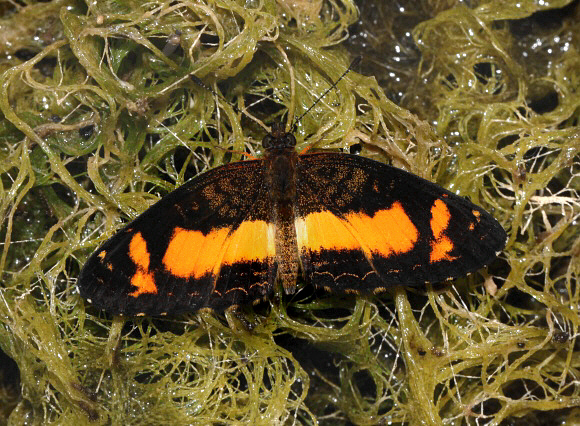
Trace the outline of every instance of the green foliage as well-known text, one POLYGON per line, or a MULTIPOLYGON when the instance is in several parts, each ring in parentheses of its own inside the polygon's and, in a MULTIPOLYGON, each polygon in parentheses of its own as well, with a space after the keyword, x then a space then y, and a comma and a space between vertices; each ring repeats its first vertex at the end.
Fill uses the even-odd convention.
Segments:
POLYGON ((18 364, 20 388, 0 369, 0 423, 15 424, 318 424, 490 424, 577 420, 580 401, 579 311, 580 236, 580 127, 580 8, 565 1, 476 2, 471 9, 454 2, 410 2, 405 10, 393 8, 406 2, 366 2, 361 5, 361 22, 350 32, 367 40, 361 46, 346 38, 360 15, 352 2, 245 0, 162 2, 115 1, 12 2, 1 5, 0 106, 0 348, 18 364), (292 298, 281 296, 245 312, 254 330, 247 331, 235 319, 209 313, 173 318, 113 319, 81 300, 74 284, 85 258, 124 222, 200 171, 242 158, 241 151, 259 155, 265 126, 284 117, 298 117, 349 66, 349 49, 365 55, 362 71, 378 78, 351 72, 297 124, 298 146, 337 150, 361 142, 364 155, 399 166, 450 188, 492 212, 511 235, 505 252, 487 270, 433 289, 395 289, 380 298, 361 298, 314 294, 308 285, 292 298), (415 42, 391 53, 401 34, 412 31, 415 42), (219 97, 190 81, 191 72, 210 86, 219 97), (179 46, 167 46, 173 35, 179 46))

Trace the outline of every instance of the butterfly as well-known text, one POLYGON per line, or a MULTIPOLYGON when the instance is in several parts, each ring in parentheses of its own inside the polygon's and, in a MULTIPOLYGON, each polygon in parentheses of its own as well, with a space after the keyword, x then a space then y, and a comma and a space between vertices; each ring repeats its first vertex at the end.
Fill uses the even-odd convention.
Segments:
POLYGON ((505 246, 506 232, 490 214, 471 202, 413 174, 361 156, 341 153, 312 153, 300 155, 295 150, 296 138, 277 122, 262 141, 265 155, 260 159, 231 163, 200 174, 163 198, 119 231, 88 258, 78 280, 80 294, 98 308, 113 314, 130 315, 173 315, 208 308, 219 311, 269 298, 280 284, 286 294, 295 293, 298 276, 315 287, 338 293, 377 293, 393 286, 419 286, 464 276, 490 263, 505 246))

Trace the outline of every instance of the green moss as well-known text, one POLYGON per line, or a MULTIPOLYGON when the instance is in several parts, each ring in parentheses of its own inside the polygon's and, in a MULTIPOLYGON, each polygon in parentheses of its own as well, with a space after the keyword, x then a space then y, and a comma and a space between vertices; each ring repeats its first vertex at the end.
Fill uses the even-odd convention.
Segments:
POLYGON ((492 422, 574 421, 580 401, 578 343, 579 319, 580 121, 579 5, 561 1, 542 7, 535 1, 481 3, 471 9, 450 3, 439 10, 430 3, 368 2, 361 4, 361 20, 345 43, 346 29, 358 19, 357 8, 350 2, 221 1, 209 2, 52 2, 2 6, 0 58, 0 207, 1 227, 0 348, 16 362, 20 371, 20 394, 9 382, 0 383, 0 424, 262 424, 289 423, 424 424, 492 422), (361 142, 364 155, 399 166, 451 188, 492 212, 511 235, 505 252, 485 271, 434 289, 397 289, 379 299, 313 294, 308 285, 292 299, 283 296, 246 312, 255 329, 230 328, 222 315, 203 314, 173 318, 113 319, 81 300, 75 286, 79 271, 90 252, 126 220, 134 217, 158 198, 202 170, 242 158, 241 152, 261 153, 262 123, 299 116, 349 66, 349 51, 365 54, 362 71, 378 78, 351 73, 297 124, 298 148, 340 149, 361 142), (191 72, 221 94, 217 97, 188 80, 191 72), (179 34, 180 46, 167 57, 163 52, 170 36, 179 34), (416 45, 403 35, 412 31, 416 45))

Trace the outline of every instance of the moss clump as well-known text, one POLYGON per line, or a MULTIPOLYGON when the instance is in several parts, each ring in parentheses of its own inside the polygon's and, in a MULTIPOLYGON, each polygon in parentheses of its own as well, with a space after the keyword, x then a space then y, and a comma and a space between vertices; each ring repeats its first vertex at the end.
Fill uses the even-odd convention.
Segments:
POLYGON ((413 424, 525 422, 574 420, 580 400, 578 346, 580 293, 579 287, 580 93, 580 10, 578 3, 521 1, 513 5, 491 1, 468 7, 450 3, 386 2, 361 2, 360 15, 352 2, 221 1, 217 2, 102 2, 7 3, 1 7, 0 103, 1 227, 0 348, 18 364, 21 390, 0 373, 0 424, 173 424, 300 423, 413 424), (242 157, 239 152, 261 153, 262 124, 302 114, 350 63, 348 49, 365 54, 362 71, 377 78, 351 73, 298 123, 299 148, 347 149, 359 144, 363 154, 404 168, 438 182, 491 211, 511 234, 505 253, 485 271, 434 289, 396 290, 380 298, 337 297, 313 292, 307 285, 295 297, 272 300, 246 312, 255 328, 250 332, 228 328, 222 315, 201 314, 176 318, 113 319, 80 300, 75 285, 81 265, 92 250, 128 218, 132 218, 165 193, 201 171, 242 157), (191 72, 223 96, 217 97, 189 81, 191 72))

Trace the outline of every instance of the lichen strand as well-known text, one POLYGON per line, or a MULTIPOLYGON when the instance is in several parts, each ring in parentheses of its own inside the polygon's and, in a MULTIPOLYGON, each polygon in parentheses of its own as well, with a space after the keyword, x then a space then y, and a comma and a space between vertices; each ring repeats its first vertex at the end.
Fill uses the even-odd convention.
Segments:
POLYGON ((466 418, 466 424, 514 422, 566 424, 580 401, 579 316, 580 130, 579 2, 556 1, 480 2, 469 9, 460 2, 361 2, 360 22, 355 5, 347 0, 331 2, 236 1, 130 2, 104 0, 97 2, 8 2, 0 7, 0 185, 0 272, 0 349, 17 363, 20 379, 0 368, 0 423, 90 424, 442 424, 466 418), (135 216, 163 194, 205 169, 244 158, 239 152, 261 153, 262 122, 269 125, 286 115, 299 117, 349 64, 348 48, 365 57, 360 70, 377 74, 377 80, 352 72, 297 124, 298 147, 349 148, 358 143, 364 154, 435 180, 492 212, 510 233, 507 249, 487 270, 433 289, 396 290, 379 297, 331 296, 298 283, 299 292, 244 310, 245 319, 214 314, 134 320, 108 317, 80 299, 74 285, 84 259, 124 220, 135 216), (217 96, 189 81, 192 72, 221 95, 217 96), (353 35, 345 44, 349 25, 353 35))

